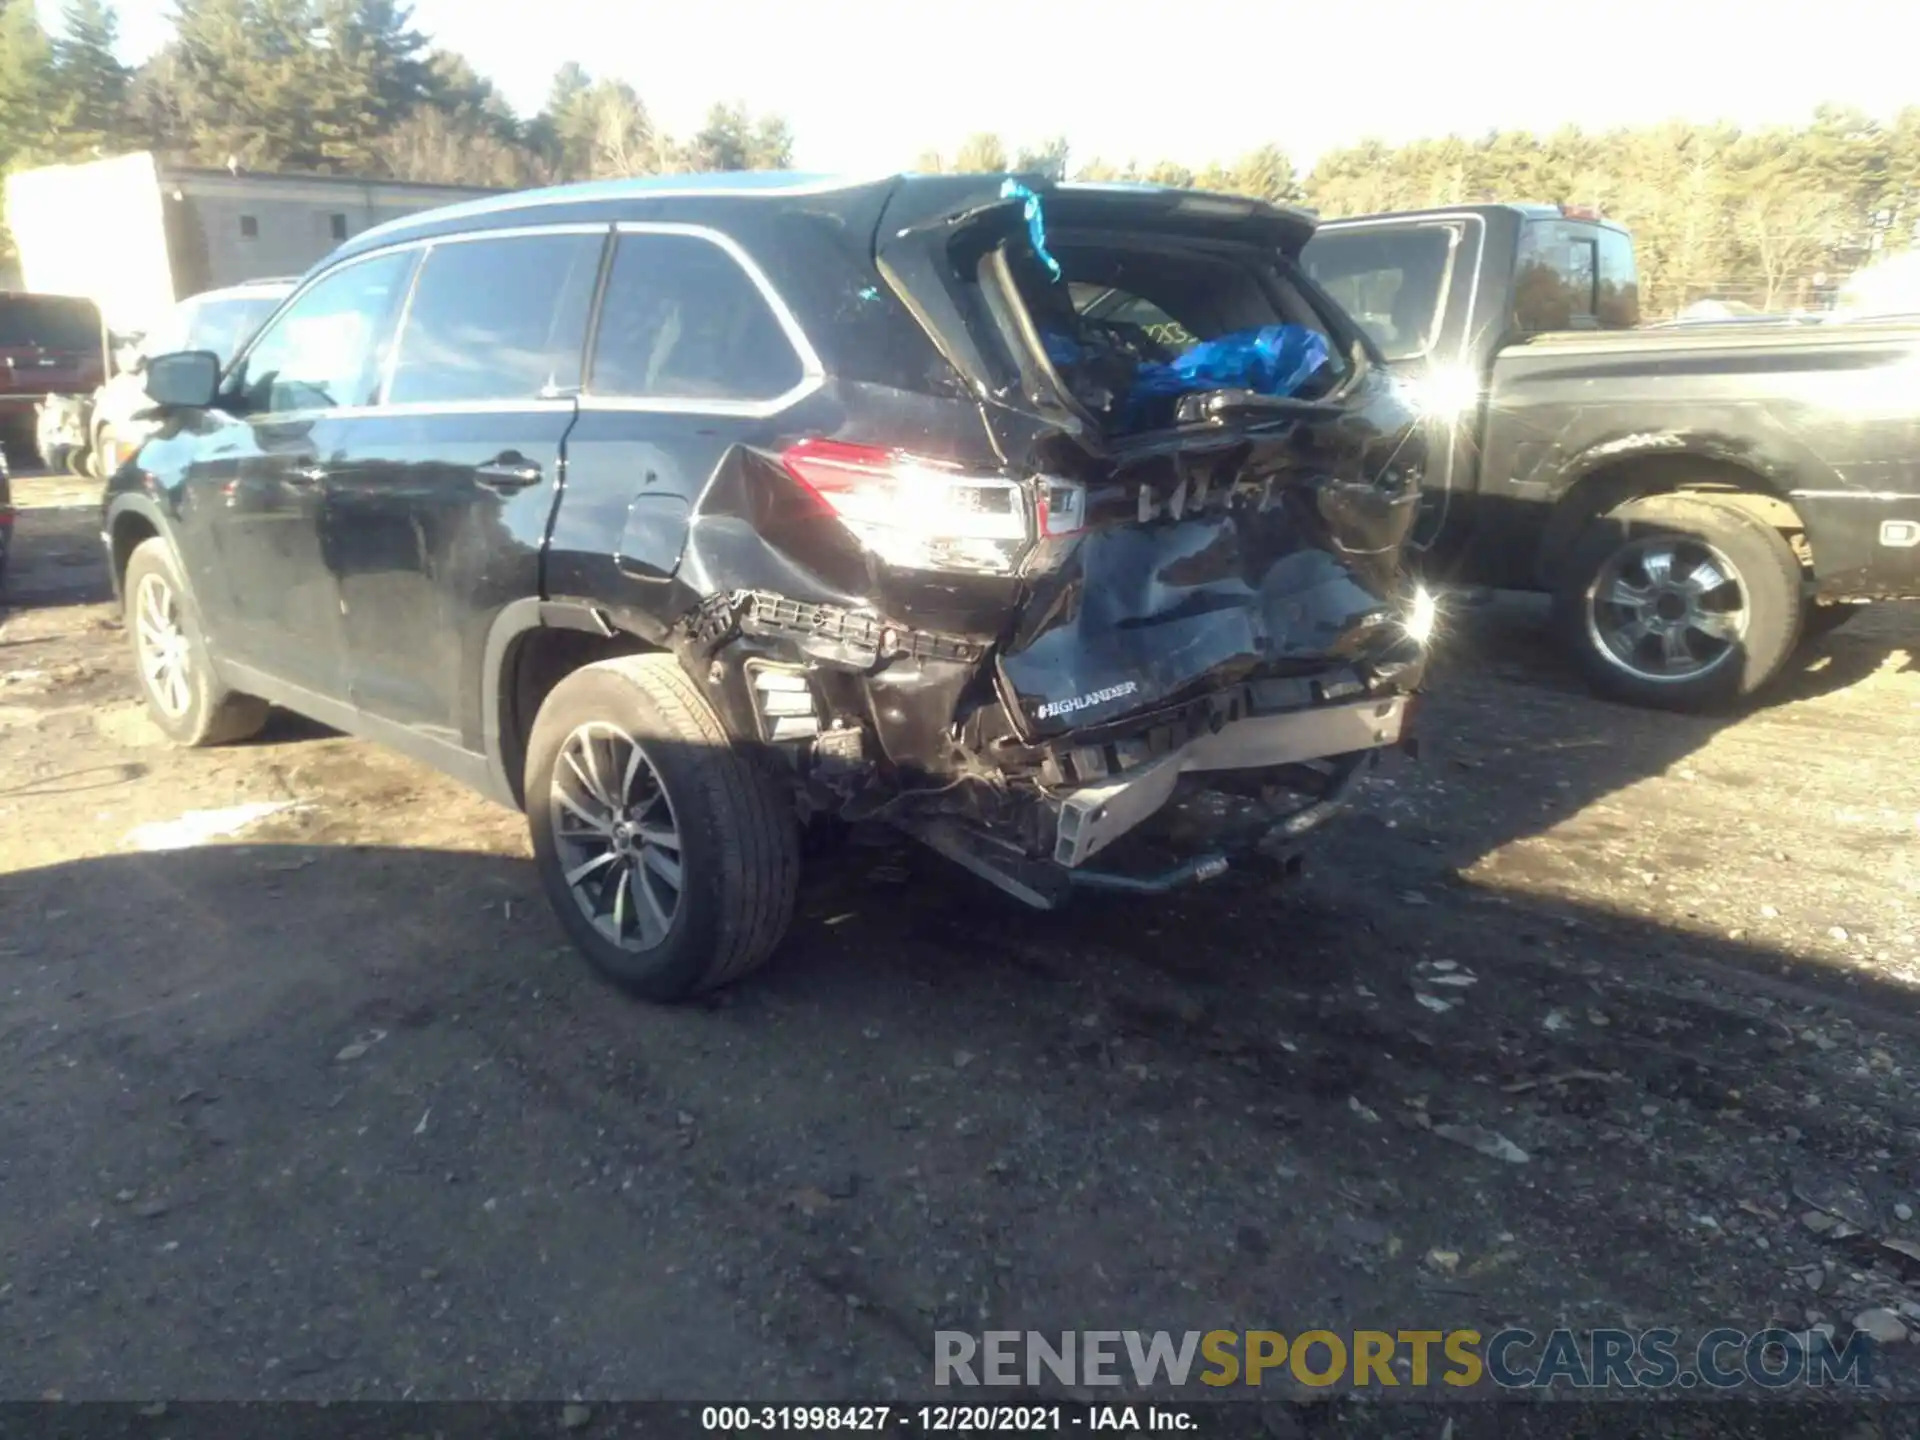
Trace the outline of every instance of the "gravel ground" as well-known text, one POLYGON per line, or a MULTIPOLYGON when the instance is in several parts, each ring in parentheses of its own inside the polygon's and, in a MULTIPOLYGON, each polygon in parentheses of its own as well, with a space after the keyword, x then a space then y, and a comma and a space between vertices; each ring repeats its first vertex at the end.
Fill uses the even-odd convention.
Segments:
MULTIPOLYGON (((99 560, 89 485, 26 480, 0 671, 0 1397, 879 1398, 928 1394, 935 1328, 1317 1328, 1838 1326, 1878 1306, 1920 1317, 1920 1147, 1912 1100, 1920 1063, 1920 610, 1883 606, 1823 644, 1767 704, 1736 720, 1676 719, 1592 702, 1547 651, 1537 606, 1503 602, 1454 616, 1415 761, 1394 760, 1294 882, 1237 874, 1166 903, 1089 902, 1061 916, 1026 913, 928 855, 854 848, 810 878, 794 934, 768 971, 701 1006, 660 1010, 619 999, 576 962, 540 898, 520 821, 408 761, 285 716, 258 743, 196 754, 169 750, 142 716, 99 560), (221 843, 146 851, 136 827, 243 804, 264 817, 221 843)), ((1918 1389, 1897 1324, 1877 1366, 1887 1386, 1918 1389)))

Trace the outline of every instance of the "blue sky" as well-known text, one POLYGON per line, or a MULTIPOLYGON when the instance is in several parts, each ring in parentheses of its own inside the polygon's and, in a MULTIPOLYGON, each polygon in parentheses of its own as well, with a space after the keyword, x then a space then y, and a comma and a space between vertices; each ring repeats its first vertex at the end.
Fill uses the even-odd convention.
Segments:
MULTIPOLYGON (((1920 101, 1920 77, 1892 0, 1611 0, 1597 7, 1540 0, 1355 0, 1307 5, 1294 0, 1127 0, 968 0, 952 5, 920 0, 694 0, 415 0, 416 25, 492 77, 524 114, 538 109, 553 71, 568 58, 632 82, 666 130, 687 133, 718 98, 782 112, 792 123, 803 168, 862 172, 907 166, 926 148, 950 151, 972 130, 992 129, 1013 145, 1065 132, 1076 160, 1172 160, 1194 167, 1276 141, 1300 160, 1374 134, 1389 141, 1499 127, 1549 130, 1570 122, 1593 128, 1678 117, 1755 124, 1802 121, 1817 102, 1841 99, 1881 115, 1920 101)), ((124 51, 137 61, 166 39, 169 0, 121 0, 124 51)), ((61 0, 40 0, 53 23, 61 0)))

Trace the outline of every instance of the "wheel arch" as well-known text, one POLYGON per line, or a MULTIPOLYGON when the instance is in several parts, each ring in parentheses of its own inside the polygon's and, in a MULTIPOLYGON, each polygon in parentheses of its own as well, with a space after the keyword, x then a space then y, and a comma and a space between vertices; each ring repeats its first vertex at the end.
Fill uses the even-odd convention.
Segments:
POLYGON ((539 599, 531 596, 505 606, 490 628, 483 662, 481 706, 484 750, 495 793, 524 809, 524 773, 528 740, 541 705, 559 680, 588 664, 624 655, 666 651, 662 635, 644 636, 608 611, 587 601, 539 599))
POLYGON ((172 535, 158 507, 145 495, 129 494, 116 497, 110 504, 105 519, 105 529, 109 549, 110 581, 116 601, 124 602, 123 584, 126 569, 134 551, 147 540, 158 538, 173 546, 172 535))
POLYGON ((1602 457, 1585 469, 1555 504, 1534 558, 1536 582, 1550 589, 1552 578, 1590 524, 1630 501, 1663 494, 1695 494, 1735 506, 1784 535, 1803 567, 1811 571, 1815 560, 1802 516, 1778 483, 1757 469, 1706 450, 1667 447, 1625 455, 1602 457))

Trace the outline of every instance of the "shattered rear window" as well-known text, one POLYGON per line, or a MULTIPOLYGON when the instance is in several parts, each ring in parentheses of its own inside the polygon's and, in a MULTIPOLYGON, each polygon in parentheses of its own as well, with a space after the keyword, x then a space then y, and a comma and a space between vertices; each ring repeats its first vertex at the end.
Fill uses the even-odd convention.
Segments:
POLYGON ((1062 270, 1058 282, 1029 247, 1011 246, 1007 254, 1017 287, 1055 371, 1074 400, 1113 433, 1135 433, 1172 426, 1179 395, 1211 387, 1205 376, 1220 366, 1201 367, 1202 379, 1175 376, 1215 341, 1227 353, 1228 369, 1271 374, 1274 361, 1294 367, 1293 379, 1275 379, 1273 392, 1311 400, 1338 385, 1346 370, 1324 322, 1271 258, 1259 252, 1177 247, 1162 240, 1129 244, 1125 238, 1090 240, 1064 235, 1050 247, 1062 270))

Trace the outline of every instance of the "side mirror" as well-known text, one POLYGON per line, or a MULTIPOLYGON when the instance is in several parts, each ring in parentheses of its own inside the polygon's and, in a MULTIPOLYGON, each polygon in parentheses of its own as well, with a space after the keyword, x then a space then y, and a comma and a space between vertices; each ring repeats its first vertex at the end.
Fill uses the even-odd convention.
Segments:
POLYGON ((148 358, 145 367, 145 392, 162 409, 203 409, 215 404, 222 369, 218 356, 209 351, 181 351, 148 358))

